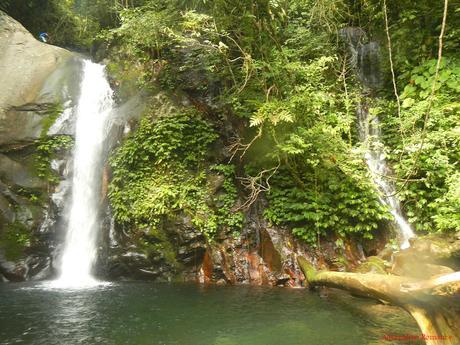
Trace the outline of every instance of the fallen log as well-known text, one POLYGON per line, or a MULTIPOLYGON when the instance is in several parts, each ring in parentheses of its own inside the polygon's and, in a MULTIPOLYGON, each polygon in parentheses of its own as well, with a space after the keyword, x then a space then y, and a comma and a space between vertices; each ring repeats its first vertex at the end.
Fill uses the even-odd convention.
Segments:
POLYGON ((425 340, 427 345, 460 345, 460 272, 434 277, 428 280, 421 281, 411 278, 392 275, 367 273, 350 273, 326 271, 317 271, 304 257, 298 257, 298 263, 303 272, 310 287, 322 286, 345 290, 356 295, 385 301, 402 308, 411 314, 417 323, 422 333, 421 337, 425 340))

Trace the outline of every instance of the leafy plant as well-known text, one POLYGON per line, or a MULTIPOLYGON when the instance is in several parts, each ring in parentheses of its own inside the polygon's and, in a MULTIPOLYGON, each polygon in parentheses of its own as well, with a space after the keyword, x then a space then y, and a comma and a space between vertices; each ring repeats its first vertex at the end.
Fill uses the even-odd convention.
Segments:
POLYGON ((64 135, 60 136, 45 136, 38 140, 37 145, 37 152, 36 167, 37 175, 42 178, 46 179, 49 183, 54 184, 59 182, 59 177, 52 171, 51 166, 51 162, 57 153, 67 150, 71 148, 73 144, 73 140, 71 137, 64 135))
POLYGON ((3 230, 0 234, 0 246, 4 250, 6 259, 14 261, 20 258, 23 254, 25 248, 31 245, 31 234, 29 229, 23 224, 17 221, 6 225, 3 230))
POLYGON ((458 102, 460 71, 457 60, 446 58, 441 68, 438 81, 435 86, 435 97, 431 100, 431 89, 434 81, 435 61, 430 60, 416 67, 405 76, 410 80, 401 95, 403 108, 400 121, 392 112, 388 112, 384 122, 387 142, 392 149, 390 154, 396 174, 400 179, 397 184, 399 189, 399 196, 404 202, 404 207, 410 220, 419 231, 431 232, 442 231, 458 231, 460 228, 456 220, 454 203, 456 199, 456 179, 460 157, 460 152, 459 148, 460 140, 458 125, 460 118, 460 107, 458 102))
POLYGON ((230 212, 236 201, 236 190, 233 184, 233 170, 231 166, 218 165, 210 167, 211 171, 221 173, 224 177, 222 192, 214 196, 210 195, 206 171, 210 145, 218 138, 213 130, 196 112, 185 110, 170 116, 161 116, 156 119, 147 114, 143 117, 137 130, 128 138, 111 159, 113 174, 109 195, 116 219, 120 222, 143 227, 158 228, 166 221, 184 213, 191 218, 191 222, 195 226, 211 240, 221 226, 235 230, 241 227, 242 214, 230 212))

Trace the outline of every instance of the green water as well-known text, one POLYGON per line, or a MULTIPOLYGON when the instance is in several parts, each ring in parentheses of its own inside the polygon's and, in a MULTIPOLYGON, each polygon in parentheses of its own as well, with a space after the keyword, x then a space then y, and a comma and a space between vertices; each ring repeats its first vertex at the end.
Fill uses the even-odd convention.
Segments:
POLYGON ((374 344, 392 344, 382 339, 385 334, 419 334, 416 326, 409 316, 399 309, 378 305, 370 301, 334 294, 325 299, 307 291, 276 288, 230 287, 205 287, 183 284, 155 284, 143 282, 126 282, 93 289, 70 291, 44 289, 38 284, 0 284, 0 344, 67 344, 117 344, 142 345, 146 344, 223 345, 260 345, 283 344, 290 345, 305 344, 314 345, 343 344, 347 345, 374 344))

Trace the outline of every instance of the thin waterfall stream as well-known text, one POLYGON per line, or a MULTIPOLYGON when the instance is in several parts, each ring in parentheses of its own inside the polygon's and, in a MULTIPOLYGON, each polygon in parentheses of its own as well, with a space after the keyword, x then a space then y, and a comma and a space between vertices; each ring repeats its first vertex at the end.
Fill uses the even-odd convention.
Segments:
POLYGON ((74 288, 91 286, 98 283, 91 273, 97 252, 97 242, 100 225, 98 217, 101 198, 100 190, 103 165, 103 147, 108 131, 108 120, 111 115, 114 106, 113 93, 105 74, 105 66, 84 59, 83 64, 83 77, 81 83, 81 92, 76 111, 76 125, 73 167, 72 192, 66 238, 63 250, 60 266, 60 275, 54 285, 61 287, 70 287, 74 288))
POLYGON ((380 192, 379 201, 388 207, 393 217, 399 231, 400 248, 405 249, 410 246, 409 239, 415 236, 411 226, 406 220, 402 213, 399 201, 397 197, 397 192, 394 184, 388 181, 386 176, 390 175, 390 171, 386 162, 384 150, 384 146, 381 140, 381 132, 379 118, 376 116, 371 117, 367 108, 362 105, 358 111, 359 132, 360 140, 364 143, 367 150, 365 154, 365 159, 374 182, 380 192))
MULTIPOLYGON (((364 157, 367 165, 372 176, 372 179, 380 194, 379 198, 381 203, 387 206, 394 219, 398 233, 398 237, 401 249, 405 249, 410 246, 409 239, 415 237, 415 235, 411 226, 404 217, 394 183, 387 178, 391 173, 385 158, 384 144, 382 140, 381 125, 378 116, 370 113, 367 104, 361 104, 358 108, 357 112, 359 137, 366 149, 364 157)), ((380 58, 379 46, 376 42, 362 43, 362 39, 367 39, 364 32, 353 28, 348 28, 341 31, 342 37, 346 37, 349 43, 349 47, 352 57, 352 63, 357 69, 359 78, 366 92, 371 93, 380 87, 381 81, 379 66, 380 58)))

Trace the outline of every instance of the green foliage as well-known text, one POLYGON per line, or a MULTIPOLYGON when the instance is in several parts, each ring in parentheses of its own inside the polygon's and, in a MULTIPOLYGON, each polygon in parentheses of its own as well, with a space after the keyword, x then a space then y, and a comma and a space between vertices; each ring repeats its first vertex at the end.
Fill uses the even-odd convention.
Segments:
POLYGON ((221 192, 216 195, 213 195, 213 204, 215 207, 215 211, 217 224, 224 226, 228 229, 233 231, 234 235, 237 235, 243 226, 244 216, 243 212, 234 209, 238 199, 238 192, 236 187, 235 174, 235 167, 232 165, 219 164, 211 167, 211 171, 221 174, 224 178, 221 192))
MULTIPOLYGON (((313 2, 301 1, 293 3, 261 0, 250 4, 244 1, 228 2, 224 1, 198 2, 193 5, 177 4, 161 5, 149 4, 140 8, 125 10, 121 13, 122 26, 107 33, 106 38, 113 41, 120 54, 132 61, 143 71, 143 83, 149 83, 156 78, 164 89, 180 89, 195 97, 205 96, 221 108, 230 108, 235 115, 249 119, 250 126, 260 129, 262 140, 269 143, 270 150, 264 150, 254 165, 255 170, 262 169, 270 162, 281 161, 281 166, 274 179, 274 185, 269 197, 270 206, 265 215, 276 224, 288 224, 294 226, 296 235, 307 240, 329 233, 370 235, 387 213, 380 204, 365 172, 365 166, 361 159, 348 163, 352 150, 353 102, 357 97, 358 90, 349 87, 344 98, 343 81, 337 80, 336 72, 340 67, 330 32, 345 18, 345 3, 330 1, 313 2), (303 219, 296 208, 301 203, 310 205, 303 219), (172 10, 185 5, 185 12, 177 13, 172 10), (315 221, 309 219, 316 211, 319 218, 315 221), (313 196, 320 198, 314 204, 313 196)), ((162 177, 155 177, 142 187, 120 186, 112 199, 119 208, 118 219, 126 222, 147 220, 151 224, 177 205, 178 209, 192 210, 193 222, 208 235, 216 232, 219 225, 241 228, 242 214, 228 212, 235 204, 237 193, 232 177, 226 175, 223 195, 218 193, 213 203, 225 205, 213 213, 202 190, 205 183, 205 175, 195 174, 187 178, 177 167, 176 160, 183 159, 184 154, 173 157, 166 155, 164 162, 153 156, 147 156, 144 162, 150 162, 146 175, 153 176, 152 164, 162 177), (144 196, 130 199, 114 200, 127 189, 144 196), (159 166, 172 159, 174 163, 163 169, 159 166), (155 195, 155 202, 149 199, 149 195, 155 195), (156 186, 155 193, 147 190, 156 186), (133 215, 133 210, 139 210, 139 214, 133 215)), ((165 150, 173 144, 164 138, 149 139, 159 134, 151 133, 133 143, 130 157, 137 157, 148 152, 147 145, 164 142, 164 147, 150 152, 165 150), (138 145, 143 153, 135 151, 138 145)), ((120 179, 135 173, 138 177, 145 167, 132 165, 125 173, 120 170, 120 179)), ((120 161, 129 162, 129 157, 121 154, 120 161)), ((143 121, 137 133, 145 131, 143 121)))
POLYGON ((63 151, 68 150, 72 147, 73 143, 73 139, 71 137, 63 135, 65 136, 45 136, 40 139, 37 143, 37 156, 36 167, 37 175, 42 178, 46 179, 49 183, 54 184, 59 183, 59 177, 52 171, 51 166, 51 161, 58 153, 63 151))
POLYGON ((297 185, 285 170, 273 178, 272 185, 268 198, 270 205, 265 211, 266 218, 275 224, 290 226, 294 234, 313 245, 317 243, 319 236, 326 237, 334 234, 343 237, 355 234, 367 238, 372 238, 373 233, 378 227, 382 220, 391 218, 386 209, 379 201, 376 191, 369 181, 357 159, 354 163, 354 172, 351 176, 332 168, 328 169, 324 167, 315 169, 315 172, 307 173, 301 176, 302 186, 297 185))
POLYGON ((48 131, 62 113, 64 109, 63 110, 63 105, 60 103, 52 103, 54 104, 50 104, 42 120, 42 127, 41 136, 44 137, 46 136, 48 131))
POLYGON ((80 49, 89 49, 101 29, 117 26, 118 22, 117 10, 120 6, 116 0, 0 0, 0 10, 4 11, 25 26, 35 37, 41 32, 48 32, 51 44, 69 47, 77 47, 80 49))
MULTIPOLYGON (((414 104, 417 100, 420 101, 428 99, 431 94, 434 82, 437 60, 431 59, 421 65, 416 67, 411 71, 400 76, 400 78, 410 78, 410 82, 405 87, 401 97, 404 100, 403 107, 408 108, 414 104)), ((460 93, 460 65, 455 59, 443 59, 440 66, 438 79, 435 85, 435 91, 439 91, 442 88, 443 95, 454 95, 460 93)))
MULTIPOLYGON (((382 47, 387 46, 381 1, 321 0, 258 0, 254 1, 158 0, 111 1, 107 0, 23 1, 12 7, 12 2, 3 0, 0 4, 21 16, 33 31, 50 31, 57 41, 88 45, 102 28, 107 29, 97 36, 108 43, 111 58, 110 71, 121 81, 137 78, 143 88, 168 90, 185 94, 198 109, 218 118, 252 129, 240 133, 256 133, 256 140, 242 138, 243 143, 252 143, 241 165, 251 165, 256 175, 268 169, 273 172, 266 216, 273 223, 287 225, 299 236, 310 242, 328 234, 368 236, 389 213, 379 203, 365 166, 355 127, 356 104, 362 101, 361 91, 350 71, 343 64, 343 54, 337 43, 337 30, 348 26, 364 28, 370 39, 380 41, 382 47), (53 30, 42 29, 49 22, 53 30)), ((458 230, 458 219, 459 101, 460 72, 455 54, 460 46, 458 29, 460 22, 459 11, 450 5, 447 31, 444 42, 444 60, 435 89, 435 98, 430 100, 443 2, 401 0, 397 2, 387 1, 390 36, 392 40, 394 68, 402 103, 401 120, 396 109, 388 65, 382 68, 386 82, 370 112, 379 115, 403 208, 418 231, 458 230)), ((243 222, 241 212, 233 212, 238 196, 233 165, 214 165, 208 150, 217 137, 215 130, 195 112, 184 111, 170 116, 145 116, 136 130, 110 160, 115 174, 110 189, 110 197, 118 221, 143 227, 159 227, 166 221, 184 213, 189 216, 193 224, 210 238, 223 227, 237 232, 243 222), (210 178, 214 174, 224 175, 223 187, 211 194, 210 178)), ((45 141, 40 149, 44 152, 41 173, 45 177, 51 153, 58 148, 45 141)))
POLYGON ((228 46, 223 43, 211 17, 207 15, 193 11, 178 12, 167 6, 152 3, 139 8, 124 9, 120 12, 121 26, 103 33, 99 36, 110 43, 118 64, 122 66, 123 72, 136 69, 139 83, 143 87, 151 87, 152 81, 156 80, 165 89, 173 90, 179 87, 190 92, 204 94, 214 93, 221 87, 217 84, 225 83, 230 78, 231 72, 228 65, 228 46))
POLYGON ((432 217, 438 230, 443 231, 460 230, 460 173, 457 171, 454 175, 447 177, 445 182, 446 184, 447 193, 436 200, 434 205, 437 211, 433 217, 432 217))
POLYGON ((31 242, 31 236, 30 232, 25 225, 17 221, 12 223, 5 225, 3 230, 0 234, 0 246, 4 250, 6 259, 14 261, 20 258, 23 254, 26 247, 30 246, 31 242))
POLYGON ((275 224, 289 226, 294 234, 313 245, 317 242, 319 237, 334 235, 341 237, 355 235, 370 238, 383 219, 390 219, 387 209, 380 204, 375 188, 370 181, 360 150, 353 149, 351 129, 355 112, 350 100, 356 98, 357 90, 349 89, 349 98, 343 97, 341 86, 330 74, 336 63, 337 58, 324 56, 306 63, 291 63, 279 68, 280 72, 288 69, 290 81, 282 82, 283 76, 276 77, 283 89, 284 97, 268 101, 261 105, 251 119, 251 126, 260 126, 265 134, 271 138, 273 149, 266 153, 268 161, 276 160, 280 162, 280 167, 270 181, 269 206, 265 211, 266 218, 275 224))
POLYGON ((222 192, 216 195, 209 195, 206 167, 209 156, 209 146, 218 138, 213 130, 196 112, 186 111, 169 116, 165 116, 154 119, 147 114, 143 117, 137 130, 128 138, 110 160, 113 171, 113 179, 110 186, 109 195, 116 219, 120 222, 142 227, 159 228, 165 222, 183 214, 189 216, 193 225, 211 239, 221 226, 236 230, 241 227, 242 217, 240 213, 234 213, 230 210, 234 205, 237 197, 233 182, 233 171, 231 167, 218 165, 211 168, 212 171, 221 173, 224 177, 222 192))
POLYGON ((435 68, 435 60, 430 60, 418 66, 406 75, 408 82, 401 96, 403 107, 400 121, 395 113, 388 113, 384 123, 387 136, 387 142, 393 150, 390 154, 396 174, 402 179, 398 184, 400 191, 400 198, 404 200, 404 205, 410 220, 418 230, 432 232, 439 231, 460 231, 459 223, 456 219, 457 183, 458 163, 460 159, 460 133, 458 125, 460 121, 460 106, 458 99, 460 92, 458 85, 460 78, 460 67, 457 60, 447 58, 443 64, 435 88, 435 97, 431 99, 431 91, 434 80, 435 68), (428 113, 428 121, 425 127, 425 120, 428 113), (406 184, 405 179, 410 179, 406 184), (401 130, 403 134, 403 140, 401 136, 401 130))

